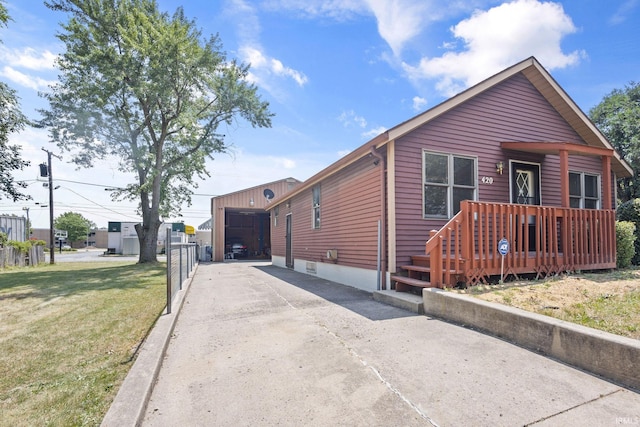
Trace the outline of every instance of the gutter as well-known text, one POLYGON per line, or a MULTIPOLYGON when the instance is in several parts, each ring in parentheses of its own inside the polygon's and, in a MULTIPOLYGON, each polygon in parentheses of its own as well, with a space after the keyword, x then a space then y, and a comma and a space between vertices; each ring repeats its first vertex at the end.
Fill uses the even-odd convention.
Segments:
POLYGON ((386 165, 385 158, 377 152, 375 146, 371 146, 370 152, 377 160, 373 163, 380 168, 380 195, 381 199, 380 201, 381 205, 380 220, 380 240, 378 243, 380 246, 380 259, 377 260, 380 266, 378 273, 380 277, 378 285, 378 290, 382 290, 386 289, 386 254, 387 250, 386 241, 386 187, 385 183, 386 165))

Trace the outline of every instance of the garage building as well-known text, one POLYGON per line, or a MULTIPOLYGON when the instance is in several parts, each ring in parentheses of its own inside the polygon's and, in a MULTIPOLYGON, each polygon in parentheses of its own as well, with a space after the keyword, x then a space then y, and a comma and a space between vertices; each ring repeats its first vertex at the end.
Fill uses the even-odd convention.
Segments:
POLYGON ((282 196, 302 182, 292 178, 287 178, 282 180, 269 183, 232 193, 212 198, 211 203, 212 227, 212 254, 213 260, 218 262, 231 258, 261 258, 270 259, 271 248, 270 235, 270 214, 264 210, 274 198, 282 196), (237 249, 241 247, 245 248, 241 251, 237 249))

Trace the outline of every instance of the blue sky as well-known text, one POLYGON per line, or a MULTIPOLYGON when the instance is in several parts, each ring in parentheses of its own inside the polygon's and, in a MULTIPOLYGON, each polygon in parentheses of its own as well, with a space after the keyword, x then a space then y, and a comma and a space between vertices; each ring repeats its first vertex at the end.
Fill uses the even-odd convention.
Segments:
MULTIPOLYGON (((212 177, 200 183, 191 207, 183 206, 183 218, 173 219, 197 226, 209 218, 210 195, 220 195, 288 177, 306 179, 380 133, 432 107, 464 89, 528 57, 535 56, 585 113, 612 91, 640 78, 640 0, 504 1, 482 0, 253 0, 185 1, 157 0, 160 9, 171 14, 182 5, 186 16, 195 20, 205 37, 218 33, 227 56, 251 64, 250 78, 275 114, 271 129, 253 129, 242 120, 223 130, 231 151, 217 155, 208 167, 212 177)), ((63 48, 55 36, 67 16, 47 9, 41 0, 4 0, 13 21, 0 32, 0 78, 20 94, 22 109, 30 118, 39 118, 36 109, 47 106, 36 94, 56 82, 55 58, 63 48)), ((67 211, 79 212, 102 228, 109 221, 136 221, 135 203, 111 201, 105 187, 123 185, 134 179, 118 171, 116 160, 102 162, 90 171, 79 171, 62 156, 63 161, 54 160, 54 180, 62 187, 55 191, 55 217, 67 211)), ((0 214, 23 214, 22 207, 28 207, 34 227, 48 227, 48 210, 35 204, 48 202, 48 192, 37 179, 37 165, 47 159, 42 147, 58 153, 44 130, 28 129, 10 139, 23 147, 23 158, 33 161, 31 167, 16 177, 29 182, 28 192, 34 200, 16 204, 0 199, 0 214)))

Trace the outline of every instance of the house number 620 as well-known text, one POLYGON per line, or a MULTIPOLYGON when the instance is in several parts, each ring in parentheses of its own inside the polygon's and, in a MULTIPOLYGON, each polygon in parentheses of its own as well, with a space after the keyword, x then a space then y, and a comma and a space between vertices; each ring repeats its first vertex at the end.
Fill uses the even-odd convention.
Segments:
POLYGON ((483 176, 481 179, 482 183, 485 184, 493 184, 494 179, 492 178, 494 177, 483 176))

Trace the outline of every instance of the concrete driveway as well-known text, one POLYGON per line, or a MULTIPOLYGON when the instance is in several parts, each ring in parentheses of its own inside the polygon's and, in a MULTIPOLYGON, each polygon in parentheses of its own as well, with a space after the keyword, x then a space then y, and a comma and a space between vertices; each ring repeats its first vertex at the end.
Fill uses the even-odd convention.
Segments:
POLYGON ((253 426, 257 425, 310 426, 551 426, 640 424, 640 395, 503 341, 467 329, 376 302, 368 293, 262 263, 229 262, 200 265, 187 293, 143 420, 143 426, 253 426))

